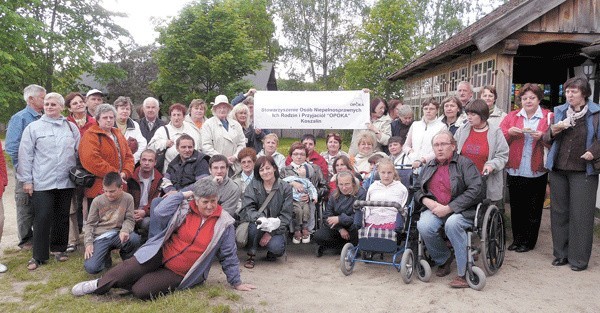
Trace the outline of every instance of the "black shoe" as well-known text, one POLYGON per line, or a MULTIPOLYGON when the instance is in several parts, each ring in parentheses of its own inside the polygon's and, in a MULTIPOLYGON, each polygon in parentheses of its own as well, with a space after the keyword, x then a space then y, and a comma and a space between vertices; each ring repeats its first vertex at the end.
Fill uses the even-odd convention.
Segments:
POLYGON ((320 244, 317 248, 316 253, 316 257, 322 257, 323 255, 324 250, 324 246, 320 246, 320 244))
POLYGON ((555 266, 562 266, 567 264, 568 263, 568 259, 566 258, 556 258, 552 261, 552 265, 555 266))
POLYGON ((514 244, 509 245, 507 249, 510 251, 513 251, 517 249, 520 246, 515 243, 512 243, 514 244))
POLYGON ((587 265, 580 267, 572 265, 571 268, 572 271, 582 271, 587 269, 587 265))
POLYGON ((277 260, 277 257, 272 253, 271 252, 267 252, 267 254, 265 258, 264 259, 264 260, 269 262, 273 262, 277 260))
POLYGON ((530 251, 531 249, 528 247, 523 245, 518 247, 515 250, 515 252, 521 253, 530 251))

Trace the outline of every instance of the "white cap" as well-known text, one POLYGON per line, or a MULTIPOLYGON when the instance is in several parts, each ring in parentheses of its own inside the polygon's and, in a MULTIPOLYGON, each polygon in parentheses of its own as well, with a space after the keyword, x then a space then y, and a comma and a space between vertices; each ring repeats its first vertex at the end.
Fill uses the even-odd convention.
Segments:
POLYGON ((215 107, 221 104, 227 104, 228 106, 232 107, 228 100, 228 98, 224 95, 218 95, 215 99, 214 103, 214 107, 215 107))
POLYGON ((103 96, 103 92, 97 89, 92 89, 87 92, 86 97, 88 97, 95 94, 101 94, 99 95, 103 96))

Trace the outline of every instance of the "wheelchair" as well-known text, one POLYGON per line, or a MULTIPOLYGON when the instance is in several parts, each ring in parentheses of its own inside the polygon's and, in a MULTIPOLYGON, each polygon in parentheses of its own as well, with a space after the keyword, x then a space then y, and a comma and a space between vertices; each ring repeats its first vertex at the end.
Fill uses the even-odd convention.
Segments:
MULTIPOLYGON (((503 215, 497 206, 491 203, 490 199, 485 199, 483 202, 478 204, 476 209, 473 226, 466 229, 467 235, 467 256, 466 281, 471 288, 478 291, 484 289, 486 282, 486 273, 490 276, 494 275, 499 270, 503 263, 504 259, 506 246, 505 229, 505 223, 503 215), (482 262, 485 272, 479 267, 475 266, 475 258, 481 255, 482 262), (478 237, 479 241, 473 241, 473 234, 478 237)), ((415 262, 417 266, 417 271, 419 274, 427 272, 431 273, 431 267, 427 259, 424 243, 419 235, 417 258, 415 262)))

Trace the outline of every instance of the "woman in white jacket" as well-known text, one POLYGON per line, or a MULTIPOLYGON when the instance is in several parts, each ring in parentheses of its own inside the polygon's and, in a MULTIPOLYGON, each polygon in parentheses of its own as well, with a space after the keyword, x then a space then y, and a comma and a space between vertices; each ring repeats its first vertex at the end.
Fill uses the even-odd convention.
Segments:
POLYGON ((200 132, 192 125, 184 120, 187 109, 183 104, 175 103, 169 107, 170 123, 157 129, 148 146, 149 148, 158 152, 167 148, 165 155, 165 160, 163 168, 163 174, 165 173, 169 163, 179 154, 176 148, 175 142, 181 135, 186 134, 190 136, 194 139, 194 148, 199 151, 200 147, 200 132))
POLYGON ((413 165, 414 168, 418 167, 434 158, 434 154, 431 142, 434 135, 447 127, 437 118, 437 115, 440 104, 433 98, 431 98, 422 103, 423 115, 421 121, 415 121, 411 126, 408 132, 405 143, 402 150, 407 154, 413 165))

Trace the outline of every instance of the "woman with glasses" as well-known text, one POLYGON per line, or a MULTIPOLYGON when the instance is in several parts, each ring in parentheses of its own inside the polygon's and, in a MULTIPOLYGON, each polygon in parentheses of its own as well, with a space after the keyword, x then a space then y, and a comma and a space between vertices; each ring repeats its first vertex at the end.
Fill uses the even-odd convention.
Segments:
POLYGON ((328 171, 329 175, 328 180, 331 180, 334 172, 333 168, 335 159, 340 156, 348 156, 348 154, 341 150, 342 139, 339 133, 328 133, 326 139, 327 151, 321 153, 321 156, 324 158, 328 165, 328 171))

